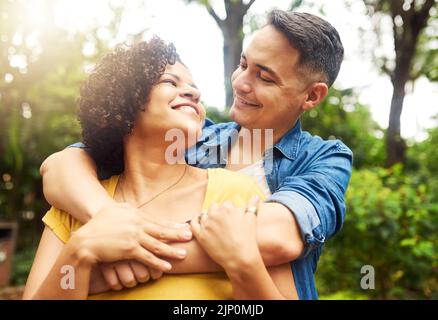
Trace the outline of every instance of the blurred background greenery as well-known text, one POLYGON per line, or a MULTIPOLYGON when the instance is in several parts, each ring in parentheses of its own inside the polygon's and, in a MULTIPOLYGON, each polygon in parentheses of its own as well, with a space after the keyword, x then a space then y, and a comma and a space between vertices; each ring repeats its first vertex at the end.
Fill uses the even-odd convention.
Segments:
MULTIPOLYGON (((393 24, 393 54, 390 58, 373 56, 374 62, 390 78, 394 89, 388 127, 383 129, 373 118, 368 107, 359 102, 360 88, 339 89, 331 88, 329 96, 321 106, 305 115, 302 120, 304 129, 325 139, 340 138, 354 151, 354 171, 347 195, 347 215, 342 231, 326 245, 316 274, 319 292, 322 299, 438 299, 437 231, 438 221, 438 127, 429 129, 427 138, 421 141, 403 139, 400 135, 400 118, 406 84, 412 84, 420 77, 426 77, 432 82, 438 80, 438 51, 437 5, 436 1, 366 1, 358 0, 366 9, 364 15, 373 20, 378 38, 380 20, 375 17, 387 17, 393 24), (364 264, 374 266, 376 274, 375 290, 360 289, 361 268, 364 264)), ((69 30, 56 23, 55 0, 38 2, 45 12, 43 29, 37 29, 28 19, 33 1, 0 0, 0 221, 18 221, 19 230, 10 286, 24 285, 42 230, 41 219, 48 207, 43 197, 39 166, 48 155, 80 140, 80 130, 75 113, 79 87, 90 67, 113 46, 114 40, 123 18, 124 7, 122 2, 108 2, 113 18, 104 26, 108 36, 103 39, 99 35, 101 27, 98 23, 84 30, 69 30), (91 43, 95 49, 93 54, 87 54, 84 48, 91 43)), ((213 18, 224 36, 224 75, 227 80, 241 53, 244 36, 243 29, 245 22, 253 30, 260 26, 255 17, 246 16, 254 1, 239 1, 223 0, 227 18, 220 18, 209 1, 185 1, 186 4, 193 2, 206 8, 205 13, 213 18)), ((225 106, 208 106, 208 116, 216 122, 229 120, 225 106)), ((290 9, 298 9, 319 1, 287 1, 290 9)), ((226 106, 230 106, 230 84, 225 80, 226 106)), ((130 35, 130 41, 142 38, 143 31, 130 35)), ((320 13, 324 16, 324 5, 319 5, 320 13)), ((431 101, 430 108, 436 108, 436 101, 431 101)))

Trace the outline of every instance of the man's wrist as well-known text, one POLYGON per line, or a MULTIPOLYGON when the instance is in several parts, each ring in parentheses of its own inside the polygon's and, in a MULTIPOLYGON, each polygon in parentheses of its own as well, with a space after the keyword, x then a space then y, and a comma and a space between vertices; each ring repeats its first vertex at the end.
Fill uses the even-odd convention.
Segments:
POLYGON ((71 256, 73 259, 75 264, 86 267, 91 267, 97 263, 97 259, 96 258, 87 244, 89 243, 86 238, 81 235, 79 230, 78 232, 73 233, 70 239, 67 243, 65 247, 67 255, 71 256))
POLYGON ((112 198, 108 196, 106 196, 99 199, 97 199, 92 201, 86 206, 85 211, 87 222, 93 218, 96 214, 106 207, 112 206, 117 204, 117 202, 112 198))

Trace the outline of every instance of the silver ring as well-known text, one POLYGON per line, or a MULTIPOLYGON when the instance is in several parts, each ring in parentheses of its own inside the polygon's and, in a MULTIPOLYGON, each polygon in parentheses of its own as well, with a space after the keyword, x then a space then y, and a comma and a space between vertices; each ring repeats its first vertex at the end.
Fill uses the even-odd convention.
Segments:
POLYGON ((256 215, 257 217, 257 212, 258 208, 255 206, 249 206, 246 210, 246 212, 248 212, 256 215))
POLYGON ((205 216, 205 218, 208 218, 208 213, 204 211, 202 211, 198 217, 198 221, 200 222, 202 217, 205 216))

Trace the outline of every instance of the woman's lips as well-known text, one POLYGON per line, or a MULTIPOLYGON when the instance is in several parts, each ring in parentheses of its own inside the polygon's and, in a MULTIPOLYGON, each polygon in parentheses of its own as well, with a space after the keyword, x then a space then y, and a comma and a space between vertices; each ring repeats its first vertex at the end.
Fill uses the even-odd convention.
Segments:
POLYGON ((172 109, 180 111, 186 113, 186 114, 195 115, 198 117, 200 117, 200 113, 198 108, 196 105, 192 104, 181 104, 171 107, 172 109))
POLYGON ((186 113, 193 114, 198 116, 198 114, 194 108, 190 106, 180 106, 182 107, 172 108, 175 110, 179 110, 186 113))

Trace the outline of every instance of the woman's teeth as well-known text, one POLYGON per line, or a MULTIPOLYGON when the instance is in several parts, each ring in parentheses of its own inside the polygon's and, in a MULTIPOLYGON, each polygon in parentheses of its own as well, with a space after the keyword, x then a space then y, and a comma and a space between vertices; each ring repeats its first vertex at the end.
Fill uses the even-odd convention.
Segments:
POLYGON ((175 108, 175 110, 179 110, 189 114, 195 114, 197 117, 198 115, 196 111, 193 107, 187 106, 182 106, 180 107, 175 108))

